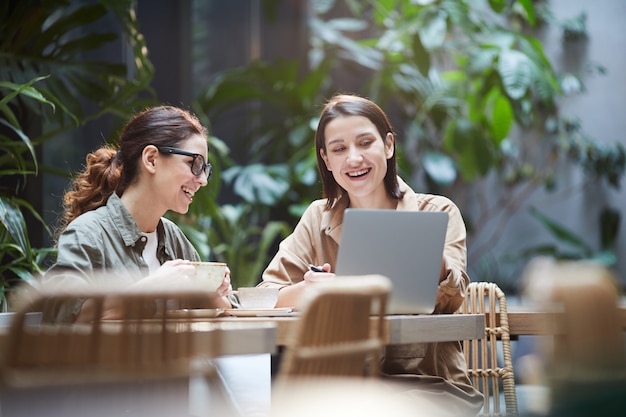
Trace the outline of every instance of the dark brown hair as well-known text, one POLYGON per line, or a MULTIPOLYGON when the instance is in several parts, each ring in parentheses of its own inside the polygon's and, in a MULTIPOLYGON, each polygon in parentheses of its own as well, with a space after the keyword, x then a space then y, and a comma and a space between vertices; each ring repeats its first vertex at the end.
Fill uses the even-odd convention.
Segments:
MULTIPOLYGON (((339 94, 332 97, 323 108, 315 135, 315 142, 318 170, 322 179, 323 189, 323 197, 328 199, 325 209, 330 209, 337 199, 346 192, 335 180, 331 172, 327 170, 324 162, 320 154, 322 148, 326 154, 325 137, 325 130, 327 125, 336 118, 348 116, 363 116, 370 120, 376 127, 384 142, 388 132, 396 136, 387 116, 379 106, 370 100, 355 95, 345 94, 339 94)), ((401 199, 403 195, 399 188, 397 177, 396 150, 394 145, 393 156, 387 160, 387 170, 384 180, 385 187, 388 194, 392 199, 401 199)))
POLYGON ((84 170, 76 176, 63 198, 64 210, 64 215, 59 233, 74 219, 85 212, 95 209, 105 204, 111 194, 116 191, 120 196, 128 186, 138 179, 138 162, 145 147, 149 145, 164 146, 176 146, 193 136, 198 134, 207 137, 207 129, 203 126, 195 115, 185 110, 170 106, 160 106, 147 109, 135 115, 124 127, 119 137, 119 149, 115 149, 109 145, 104 146, 86 156, 86 164, 84 170))

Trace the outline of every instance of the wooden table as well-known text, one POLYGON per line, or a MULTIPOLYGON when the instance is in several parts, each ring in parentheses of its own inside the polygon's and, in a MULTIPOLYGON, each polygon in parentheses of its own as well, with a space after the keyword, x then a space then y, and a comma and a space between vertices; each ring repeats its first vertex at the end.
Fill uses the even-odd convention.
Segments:
MULTIPOLYGON (((479 314, 431 315, 391 315, 386 317, 385 337, 389 344, 415 343, 484 338, 485 324, 484 318, 489 319, 489 312, 485 317, 479 314)), ((508 307, 508 314, 510 333, 512 337, 527 335, 552 335, 561 333, 557 322, 563 313, 557 309, 547 309, 529 305, 514 305, 508 307)), ((285 345, 290 330, 298 317, 224 317, 215 319, 222 322, 253 322, 274 323, 276 327, 276 345, 285 345)), ((616 318, 621 324, 626 333, 626 302, 621 302, 616 318)))
MULTIPOLYGON (((30 374, 31 368, 7 368, 4 362, 0 382, 0 414, 4 417, 32 417, 36 416, 57 417, 79 416, 106 417, 113 415, 128 415, 162 417, 185 415, 230 415, 230 402, 235 401, 242 407, 258 406, 250 399, 249 390, 267 398, 261 404, 270 404, 271 374, 271 354, 276 350, 276 324, 269 322, 178 322, 167 323, 168 328, 186 327, 193 331, 191 338, 181 333, 194 351, 220 357, 211 362, 220 372, 220 378, 206 376, 194 367, 192 372, 172 368, 172 375, 159 375, 129 374, 114 378, 96 379, 96 372, 103 373, 99 365, 94 365, 92 373, 80 383, 80 375, 67 383, 52 362, 50 371, 45 365, 32 369, 36 375, 30 374), (233 361, 248 372, 243 379, 231 380, 228 374, 223 375, 224 366, 231 367, 233 361), (230 382, 235 382, 234 390, 230 382)), ((100 340, 104 345, 115 340, 115 334, 123 334, 116 328, 120 326, 141 326, 141 333, 146 336, 159 335, 154 329, 159 327, 159 320, 137 324, 115 321, 103 322, 100 340)), ((0 327, 0 360, 4 360, 8 346, 11 341, 7 327, 0 327)), ((133 345, 136 349, 151 349, 158 341, 144 346, 133 345)), ((86 325, 75 325, 76 332, 85 329, 86 325)), ((41 325, 39 329, 53 329, 54 326, 41 325)), ((112 349, 120 348, 120 344, 109 343, 112 349)), ((82 347, 72 344, 71 348, 81 351, 82 347)), ((41 349, 50 349, 44 342, 41 349)), ((208 366, 203 361, 201 368, 208 366)))
MULTIPOLYGON (((384 336, 388 344, 398 344, 451 341, 469 339, 482 339, 485 335, 485 325, 484 314, 443 314, 441 315, 390 315, 385 318, 384 336)), ((289 335, 298 319, 297 315, 284 317, 221 317, 209 320, 226 323, 231 322, 243 322, 272 323, 276 325, 276 346, 287 345, 289 335)))
MULTIPOLYGON (((268 321, 260 322, 226 322, 210 322, 204 321, 190 324, 195 327, 194 338, 196 344, 210 346, 212 356, 241 355, 264 353, 271 353, 275 351, 277 335, 277 324, 268 321), (212 342, 214 335, 213 330, 219 330, 219 343, 212 342)), ((4 357, 9 336, 7 327, 0 327, 0 358, 4 357)), ((104 324, 105 328, 119 325, 115 320, 104 324)))
MULTIPOLYGON (((219 328, 221 340, 215 351, 216 356, 250 354, 269 352, 274 353, 277 346, 282 346, 287 344, 290 333, 298 320, 298 315, 280 317, 233 317, 201 318, 193 319, 195 325, 200 326, 205 325, 212 328, 219 328)), ((485 334, 485 320, 483 314, 444 314, 440 315, 390 315, 385 318, 384 337, 388 344, 400 344, 450 341, 469 339, 483 339, 485 334)), ((6 329, 0 329, 0 354, 6 341, 6 329)), ((198 338, 202 338, 202 329, 198 328, 198 338)), ((205 337, 210 338, 210 333, 205 337)))
MULTIPOLYGON (((513 306, 508 306, 508 314, 509 328, 511 336, 532 335, 554 335, 562 332, 558 323, 564 313, 557 308, 552 309, 540 308, 529 305, 517 305, 513 306)), ((615 318, 621 325, 626 332, 626 303, 622 303, 618 309, 618 313, 615 318)), ((496 322, 499 324, 499 314, 496 322)), ((489 317, 489 313, 487 313, 487 318, 489 317)))

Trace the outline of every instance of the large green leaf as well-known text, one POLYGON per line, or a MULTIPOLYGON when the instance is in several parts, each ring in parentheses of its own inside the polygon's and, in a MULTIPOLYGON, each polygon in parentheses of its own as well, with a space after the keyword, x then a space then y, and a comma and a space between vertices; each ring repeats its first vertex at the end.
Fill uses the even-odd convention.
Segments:
POLYGON ((32 87, 32 84, 48 78, 49 76, 42 76, 34 78, 23 84, 17 84, 12 82, 0 81, 0 89, 6 89, 13 90, 8 94, 4 95, 0 100, 0 108, 3 108, 10 101, 20 94, 51 106, 54 111, 54 103, 44 97, 37 89, 32 87))
POLYGON ((412 45, 415 62, 420 71, 423 76, 427 76, 431 66, 430 55, 422 43, 420 36, 414 36, 412 45))
POLYGON ((525 54, 515 50, 505 50, 500 53, 498 64, 498 71, 502 79, 502 82, 507 93, 514 100, 522 98, 527 92, 532 83, 532 77, 531 62, 525 54))
POLYGON ((510 102, 507 97, 502 95, 498 89, 494 88, 487 98, 487 110, 491 110, 487 116, 491 116, 490 121, 491 129, 496 146, 497 146, 507 137, 514 122, 514 116, 513 109, 510 102))
POLYGON ((489 4, 494 11, 498 13, 502 12, 507 3, 505 0, 489 0, 489 4))
POLYGON ((434 50, 442 46, 446 37, 447 31, 447 22, 446 24, 447 15, 443 10, 431 9, 423 14, 424 19, 422 20, 418 30, 422 44, 426 50, 434 50))
POLYGON ((468 62, 466 67, 468 72, 473 75, 478 75, 483 73, 489 70, 493 67, 494 62, 498 55, 498 49, 491 47, 483 47, 479 48, 474 48, 470 51, 469 58, 468 62))
POLYGON ((437 152, 428 152, 423 155, 422 160, 425 172, 429 175, 429 177, 439 185, 446 186, 453 184, 457 177, 457 171, 453 160, 447 155, 437 152))
POLYGON ((534 1, 532 0, 516 0, 516 2, 522 6, 525 12, 525 16, 527 20, 530 24, 531 26, 535 26, 536 24, 536 15, 534 1))
POLYGON ((31 251, 30 248, 30 242, 28 238, 26 224, 19 207, 13 199, 7 198, 0 196, 0 221, 2 225, 10 235, 12 240, 21 254, 25 256, 29 256, 31 251))
POLYGON ((557 259, 566 260, 578 260, 582 259, 599 263, 608 267, 614 267, 617 261, 617 257, 614 246, 617 235, 617 229, 613 228, 619 224, 619 211, 609 208, 604 208, 599 217, 601 235, 603 235, 607 232, 606 236, 601 236, 601 243, 599 251, 594 251, 592 247, 586 243, 582 238, 542 213, 536 207, 531 207, 530 214, 543 224, 561 245, 551 244, 544 244, 529 248, 521 252, 520 256, 526 258, 531 258, 538 255, 549 256, 557 259), (565 250, 558 246, 568 245, 571 249, 565 250))
POLYGON ((261 164, 251 164, 244 167, 235 167, 230 169, 224 173, 224 180, 229 181, 236 176, 233 186, 234 191, 247 202, 252 203, 259 203, 270 206, 280 200, 289 189, 289 182, 285 179, 287 172, 287 167, 283 165, 265 166, 261 164))
POLYGON ((446 132, 446 149, 452 152, 456 155, 458 169, 465 181, 470 181, 479 176, 485 175, 489 170, 493 163, 493 146, 485 135, 481 133, 477 125, 466 119, 461 119, 450 124, 446 132))
POLYGON ((551 219, 536 208, 532 206, 529 211, 531 215, 539 221, 557 238, 559 242, 565 243, 580 250, 586 257, 590 256, 593 252, 592 248, 585 243, 583 239, 557 222, 551 219))
MULTIPOLYGON (((377 70, 381 68, 381 64, 383 57, 383 53, 375 48, 371 48, 361 42, 358 42, 339 31, 346 26, 351 30, 358 30, 367 28, 367 22, 358 19, 359 25, 355 19, 350 19, 351 25, 347 25, 344 19, 338 19, 340 23, 336 23, 332 19, 327 22, 312 17, 309 23, 311 31, 323 42, 329 45, 334 45, 342 50, 342 55, 347 59, 355 62, 367 68, 377 70)), ((319 62, 314 62, 315 66, 319 62)))
MULTIPOLYGON (((64 39, 62 35, 78 28, 78 27, 85 26, 98 20, 105 16, 107 12, 105 7, 100 4, 83 4, 74 9, 66 8, 62 9, 56 8, 55 13, 48 19, 46 19, 46 24, 41 27, 41 31, 32 44, 33 51, 43 55, 55 56, 60 53, 61 49, 66 42, 71 42, 64 39), (53 46, 52 50, 48 51, 49 46, 53 46)), ((87 46, 91 46, 90 42, 87 46)))
POLYGON ((18 137, 20 142, 9 139, 5 135, 0 135, 3 140, 0 144, 0 148, 6 153, 0 157, 0 167, 4 168, 10 164, 13 163, 12 167, 16 167, 21 170, 30 172, 27 161, 23 156, 23 148, 27 149, 30 155, 34 168, 33 172, 36 173, 38 164, 34 148, 28 136, 20 128, 8 123, 4 120, 0 118, 0 125, 4 126, 14 133, 18 137))
POLYGON ((524 53, 529 59, 532 62, 530 66, 532 74, 533 86, 537 94, 544 104, 552 105, 557 96, 562 92, 554 71, 547 58, 539 41, 536 39, 525 36, 520 36, 517 40, 520 52, 524 53))

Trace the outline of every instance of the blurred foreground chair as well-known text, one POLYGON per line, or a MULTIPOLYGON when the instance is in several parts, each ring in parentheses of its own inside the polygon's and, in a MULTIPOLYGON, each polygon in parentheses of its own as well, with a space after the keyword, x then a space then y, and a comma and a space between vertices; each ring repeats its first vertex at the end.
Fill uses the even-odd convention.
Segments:
POLYGON ((433 403, 416 401, 412 398, 403 394, 406 389, 405 384, 396 384, 380 378, 369 378, 339 377, 333 376, 291 380, 273 395, 270 417, 379 417, 383 416, 404 417, 435 417, 440 415, 438 410, 433 403))
POLYGON ((463 349, 468 368, 468 373, 474 387, 484 394, 484 405, 479 415, 488 416, 518 415, 518 408, 510 343, 510 338, 507 307, 505 295, 501 289, 494 283, 484 282, 471 282, 468 287, 466 299, 460 308, 458 313, 480 314, 491 313, 486 320, 485 326, 486 337, 482 340, 463 340, 463 349), (500 344, 502 355, 502 365, 498 362, 499 355, 497 350, 500 344), (504 404, 501 404, 500 395, 501 390, 504 394, 504 404), (499 315, 499 324, 497 319, 499 315))
POLYGON ((40 409, 45 400, 38 400, 29 405, 25 400, 37 392, 53 399, 59 408, 49 404, 47 415, 60 415, 64 412, 74 415, 104 415, 122 412, 126 415, 187 415, 189 380, 191 376, 200 376, 210 381, 213 404, 225 416, 235 415, 211 359, 215 356, 215 349, 220 343, 220 329, 211 323, 174 320, 170 320, 168 305, 200 305, 206 302, 209 294, 197 291, 161 292, 94 291, 72 293, 32 293, 15 314, 9 332, 2 337, 0 373, 5 394, 2 403, 2 416, 21 415, 16 410, 26 409, 23 415, 38 415, 31 406, 40 409), (91 300, 94 307, 93 321, 85 324, 71 323, 44 323, 30 326, 25 319, 27 312, 41 311, 50 303, 72 303, 85 299, 91 300), (113 298, 124 312, 119 320, 100 320, 105 300, 113 298), (74 403, 71 410, 60 410, 74 403))
POLYGON ((278 373, 279 381, 295 377, 361 377, 378 375, 380 358, 384 344, 384 321, 391 284, 387 278, 379 275, 339 277, 328 283, 320 283, 313 285, 305 291, 297 307, 301 315, 299 322, 285 348, 284 357, 278 373), (373 328, 370 320, 376 320, 373 328))
POLYGON ((554 321, 545 323, 546 329, 559 329, 553 340, 542 344, 540 352, 544 355, 546 375, 550 390, 550 408, 547 414, 551 417, 568 417, 591 416, 598 417, 622 415, 626 409, 626 354, 624 340, 624 331, 618 318, 621 293, 621 284, 608 267, 589 261, 557 261, 537 257, 526 269, 526 286, 525 295, 540 306, 544 305, 562 310, 563 314, 555 316, 554 321))

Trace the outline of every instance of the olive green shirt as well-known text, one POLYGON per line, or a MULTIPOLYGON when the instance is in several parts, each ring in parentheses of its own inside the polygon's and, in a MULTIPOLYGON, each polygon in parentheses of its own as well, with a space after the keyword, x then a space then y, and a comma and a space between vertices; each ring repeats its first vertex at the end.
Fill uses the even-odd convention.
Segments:
MULTIPOLYGON (((70 222, 59 238, 57 246, 58 254, 55 264, 47 270, 42 279, 42 284, 54 285, 65 289, 76 288, 88 284, 95 284, 98 277, 122 285, 130 285, 149 275, 149 268, 141 255, 147 240, 117 194, 113 193, 105 205, 85 213, 70 222)), ((200 260, 198 253, 179 227, 167 219, 161 218, 157 226, 157 258, 161 264, 169 260, 180 259, 195 261, 200 260)), ((56 320, 71 321, 81 306, 77 304, 70 311, 64 310, 55 312, 56 320)))

